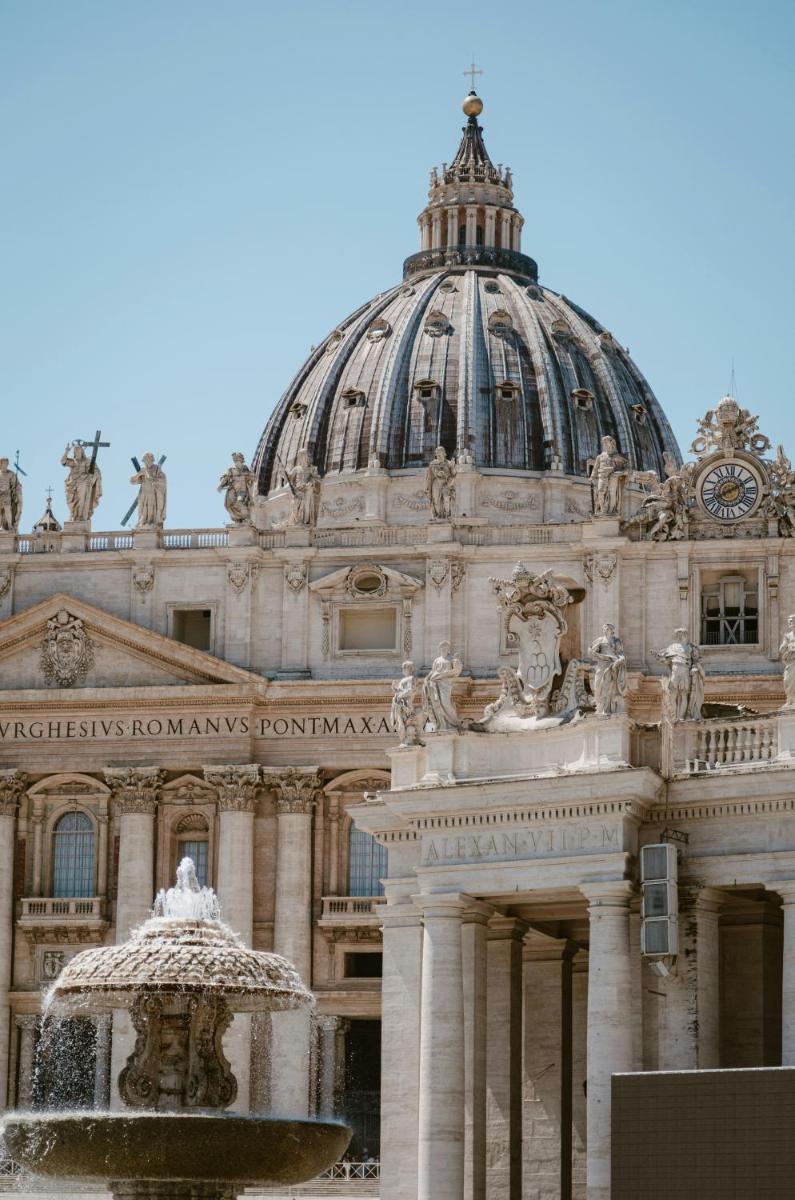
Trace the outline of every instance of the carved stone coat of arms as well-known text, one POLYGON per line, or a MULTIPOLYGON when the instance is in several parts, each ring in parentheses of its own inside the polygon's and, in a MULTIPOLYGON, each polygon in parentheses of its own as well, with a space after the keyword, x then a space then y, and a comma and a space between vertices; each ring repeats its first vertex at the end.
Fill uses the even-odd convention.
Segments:
POLYGON ((42 644, 41 663, 46 683, 54 686, 69 687, 84 680, 94 661, 93 645, 86 632, 82 620, 62 609, 47 622, 47 631, 42 644))

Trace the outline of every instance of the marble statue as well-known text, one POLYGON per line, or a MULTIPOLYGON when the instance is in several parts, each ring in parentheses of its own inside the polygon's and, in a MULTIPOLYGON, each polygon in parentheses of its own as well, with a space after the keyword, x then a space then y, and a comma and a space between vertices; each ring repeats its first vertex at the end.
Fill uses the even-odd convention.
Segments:
POLYGON ((100 470, 96 463, 92 464, 83 446, 76 442, 66 446, 60 464, 70 470, 65 482, 66 500, 72 522, 89 522, 96 509, 102 494, 102 480, 100 470))
POLYGON ((596 516, 611 516, 620 514, 623 494, 628 474, 628 466, 626 458, 618 452, 616 440, 610 435, 603 437, 601 441, 601 452, 592 462, 590 475, 593 491, 593 511, 596 516))
POLYGON ((652 482, 652 491, 645 498, 640 508, 627 523, 627 527, 639 525, 652 541, 681 540, 686 534, 686 520, 690 498, 690 483, 693 470, 692 464, 684 464, 679 468, 670 452, 664 452, 664 480, 659 480, 652 472, 644 473, 643 482, 652 482))
POLYGON ((456 465, 447 456, 444 447, 438 446, 431 461, 426 469, 425 492, 429 499, 433 518, 440 520, 451 520, 453 505, 455 497, 455 487, 456 465))
POLYGON ((784 666, 783 682, 785 693, 785 708, 795 708, 795 615, 790 615, 787 620, 787 629, 779 649, 779 653, 784 666))
POLYGON ((311 463, 307 449, 303 448, 298 450, 295 465, 285 471, 293 497, 292 505, 288 523, 293 526, 314 527, 317 523, 320 489, 320 477, 316 467, 311 463))
POLYGON ((771 488, 767 506, 767 515, 777 521, 777 531, 780 537, 792 537, 795 533, 795 472, 793 472, 790 460, 784 451, 783 446, 778 445, 775 458, 769 470, 771 488))
POLYGON ((514 569, 510 580, 491 579, 497 594, 498 606, 503 612, 508 632, 514 635, 519 645, 518 679, 522 700, 518 714, 523 717, 547 716, 554 679, 561 674, 560 641, 567 628, 565 610, 572 598, 566 587, 555 578, 550 569, 535 577, 520 561, 514 569))
POLYGON ((452 696, 452 690, 463 669, 462 661, 453 654, 451 644, 444 640, 439 644, 437 657, 433 661, 430 671, 423 682, 422 691, 422 703, 425 729, 431 732, 440 732, 461 730, 463 724, 458 715, 452 696))
POLYGON ((607 716, 625 711, 624 698, 626 691, 626 660, 622 641, 616 634, 614 625, 606 622, 602 628, 602 634, 589 646, 589 653, 596 661, 592 687, 594 696, 596 715, 607 716))
POLYGON ((414 700, 417 683, 413 662, 407 661, 402 664, 402 678, 392 681, 392 689, 393 695, 390 713, 391 728, 398 737, 400 747, 416 743, 418 739, 417 720, 418 715, 414 700))
POLYGON ((653 656, 666 665, 669 673, 662 681, 663 697, 663 713, 670 721, 701 720, 704 697, 704 671, 698 646, 690 641, 688 631, 684 628, 677 628, 674 633, 674 641, 663 650, 652 650, 653 656))
POLYGON ((166 513, 166 477, 162 468, 155 460, 154 455, 150 452, 143 454, 143 465, 130 479, 130 484, 139 484, 138 507, 138 518, 137 529, 158 529, 163 527, 166 513))
POLYGON ((219 480, 218 491, 225 491, 224 502, 227 512, 234 523, 243 524, 250 521, 253 501, 256 493, 256 482, 254 474, 246 463, 242 453, 236 451, 232 456, 232 466, 225 471, 219 480))
POLYGON ((19 526, 22 504, 22 486, 16 473, 9 468, 9 458, 0 458, 0 532, 16 532, 19 526))

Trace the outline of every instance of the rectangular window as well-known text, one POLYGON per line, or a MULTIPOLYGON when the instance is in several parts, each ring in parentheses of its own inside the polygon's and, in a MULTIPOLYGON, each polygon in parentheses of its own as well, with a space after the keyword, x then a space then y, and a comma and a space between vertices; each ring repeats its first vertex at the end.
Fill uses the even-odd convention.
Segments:
POLYGON ((368 610, 343 609, 339 611, 339 650, 364 652, 371 651, 397 651, 397 611, 394 607, 368 610))
POLYGON ((208 840, 181 840, 178 844, 178 856, 180 860, 186 856, 193 860, 196 870, 197 878, 200 886, 208 886, 208 840))
POLYGON ((368 952, 356 952, 354 953, 346 953, 344 957, 344 970, 345 978, 380 978, 382 974, 382 953, 368 952))
POLYGON ((173 609, 171 615, 171 637, 184 644, 200 650, 209 651, 211 647, 212 610, 208 609, 191 608, 189 609, 173 609))
POLYGON ((711 583, 705 583, 702 592, 702 620, 701 641, 702 645, 746 645, 759 643, 757 588, 743 576, 728 576, 711 583))

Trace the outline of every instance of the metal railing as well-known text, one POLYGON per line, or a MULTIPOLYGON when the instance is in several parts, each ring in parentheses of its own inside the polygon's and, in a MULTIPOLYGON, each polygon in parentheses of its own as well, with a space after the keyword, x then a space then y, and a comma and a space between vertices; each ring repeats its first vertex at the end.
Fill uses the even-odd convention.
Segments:
POLYGON ((331 1180, 350 1181, 362 1179, 380 1179, 380 1160, 369 1160, 361 1162, 338 1162, 316 1177, 322 1180, 331 1180))
POLYGON ((488 266, 525 277, 537 283, 538 278, 538 264, 531 258, 515 250, 475 245, 460 245, 443 248, 424 250, 408 257, 403 263, 403 278, 406 279, 415 274, 458 266, 488 266))

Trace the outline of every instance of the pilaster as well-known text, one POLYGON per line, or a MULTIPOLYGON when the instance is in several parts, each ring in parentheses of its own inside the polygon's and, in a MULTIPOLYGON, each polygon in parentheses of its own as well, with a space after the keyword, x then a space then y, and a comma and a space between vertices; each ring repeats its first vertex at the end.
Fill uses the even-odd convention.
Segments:
POLYGON ((489 922, 487 950, 487 1055, 486 1134, 489 1150, 486 1177, 486 1194, 489 1200, 520 1200, 522 1191, 522 944, 528 925, 515 917, 496 916, 489 922))
POLYGON ((719 1025, 719 920, 722 897, 716 889, 679 887, 679 952, 673 973, 658 982, 658 990, 665 994, 660 1000, 660 1030, 658 1056, 658 1070, 685 1070, 717 1068, 720 1064, 719 1025))
POLYGON ((9 1040, 10 1032, 9 993, 11 983, 13 956, 13 898, 14 856, 16 836, 16 821, 20 798, 25 788, 25 776, 23 772, 15 769, 0 770, 0 1106, 5 1107, 8 1090, 9 1040))
POLYGON ((795 880, 777 880, 767 885, 770 890, 775 890, 781 898, 783 913, 783 961, 782 984, 782 1051, 781 1060, 782 1066, 795 1066, 795 880))

